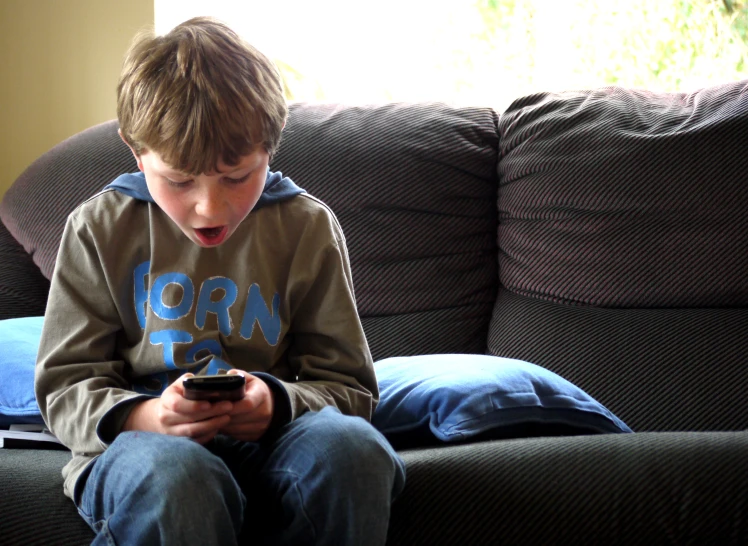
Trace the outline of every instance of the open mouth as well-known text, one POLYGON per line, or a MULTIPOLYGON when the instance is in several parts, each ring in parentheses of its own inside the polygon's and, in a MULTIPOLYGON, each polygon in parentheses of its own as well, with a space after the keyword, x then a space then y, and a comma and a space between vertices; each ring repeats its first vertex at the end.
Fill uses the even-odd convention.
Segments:
POLYGON ((195 231, 200 241, 206 245, 213 245, 220 244, 224 239, 227 232, 227 226, 217 226, 219 227, 196 228, 195 231))

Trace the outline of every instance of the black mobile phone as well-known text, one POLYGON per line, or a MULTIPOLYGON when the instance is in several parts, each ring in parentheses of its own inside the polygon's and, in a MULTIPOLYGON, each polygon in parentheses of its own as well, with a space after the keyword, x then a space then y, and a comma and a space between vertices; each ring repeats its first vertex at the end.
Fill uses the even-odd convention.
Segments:
POLYGON ((244 394, 245 376, 238 374, 222 374, 218 375, 213 375, 197 376, 186 378, 183 383, 184 388, 185 398, 192 400, 206 400, 211 402, 225 400, 237 401, 243 398, 244 394))

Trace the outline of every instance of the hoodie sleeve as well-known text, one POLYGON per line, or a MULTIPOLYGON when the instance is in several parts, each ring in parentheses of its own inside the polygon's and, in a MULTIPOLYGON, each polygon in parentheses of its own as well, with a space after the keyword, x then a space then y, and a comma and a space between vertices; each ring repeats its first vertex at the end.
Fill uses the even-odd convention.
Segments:
POLYGON ((291 327, 289 333, 292 338, 287 359, 299 378, 295 383, 283 382, 290 400, 292 420, 307 410, 316 411, 326 406, 336 406, 343 414, 360 416, 369 421, 378 400, 378 388, 371 355, 357 310, 347 249, 341 228, 331 211, 327 210, 326 219, 307 232, 298 253, 293 269, 303 281, 294 284, 291 327))
POLYGON ((63 235, 52 280, 36 365, 35 380, 36 397, 43 417, 50 430, 68 447, 76 453, 95 454, 103 451, 107 445, 97 436, 97 426, 104 415, 117 404, 141 396, 129 390, 129 383, 126 378, 124 360, 114 357, 117 335, 123 326, 99 258, 101 250, 86 223, 74 212, 68 219, 63 235))

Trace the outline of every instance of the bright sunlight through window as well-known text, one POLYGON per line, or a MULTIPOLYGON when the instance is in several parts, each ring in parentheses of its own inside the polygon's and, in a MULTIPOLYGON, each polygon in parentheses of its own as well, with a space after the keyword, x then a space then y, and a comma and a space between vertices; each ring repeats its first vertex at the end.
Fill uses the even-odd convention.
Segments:
POLYGON ((457 105, 491 106, 501 112, 517 97, 535 92, 617 85, 665 91, 690 91, 710 84, 748 78, 748 0, 381 0, 364 2, 356 0, 155 0, 156 31, 161 34, 195 15, 212 15, 228 23, 274 60, 283 74, 289 100, 358 103, 401 101, 439 101, 457 105))

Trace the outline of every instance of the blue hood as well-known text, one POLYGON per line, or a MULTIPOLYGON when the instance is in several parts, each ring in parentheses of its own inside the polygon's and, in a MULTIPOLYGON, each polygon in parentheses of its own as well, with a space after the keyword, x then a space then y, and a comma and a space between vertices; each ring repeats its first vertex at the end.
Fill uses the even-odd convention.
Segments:
MULTIPOLYGON (((272 172, 268 170, 263 192, 253 209, 257 210, 265 206, 287 200, 306 191, 299 187, 289 178, 284 176, 279 172, 272 172)), ((124 194, 139 200, 155 203, 146 184, 144 172, 121 174, 104 189, 114 189, 124 194)))

